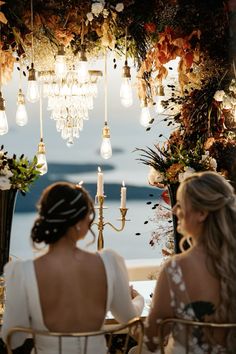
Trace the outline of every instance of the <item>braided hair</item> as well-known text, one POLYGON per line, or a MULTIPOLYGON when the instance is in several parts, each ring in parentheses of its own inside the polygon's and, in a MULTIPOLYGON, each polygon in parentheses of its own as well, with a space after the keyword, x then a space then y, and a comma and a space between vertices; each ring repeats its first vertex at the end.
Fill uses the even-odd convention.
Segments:
MULTIPOLYGON (((31 237, 33 244, 38 243, 53 244, 63 237, 69 228, 85 218, 89 211, 92 215, 90 223, 90 227, 95 217, 95 212, 92 199, 87 191, 79 185, 67 182, 56 182, 44 189, 37 205, 38 217, 35 221, 31 231, 31 237)), ((95 236, 93 232, 90 228, 91 233, 95 236)))

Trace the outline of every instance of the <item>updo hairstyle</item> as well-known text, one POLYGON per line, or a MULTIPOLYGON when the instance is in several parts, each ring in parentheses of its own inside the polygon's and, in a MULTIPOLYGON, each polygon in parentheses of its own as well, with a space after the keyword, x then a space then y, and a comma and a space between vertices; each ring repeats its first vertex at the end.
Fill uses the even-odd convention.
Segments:
MULTIPOLYGON (((53 244, 63 237, 69 228, 85 218, 88 213, 91 213, 90 227, 95 217, 95 213, 92 199, 86 190, 79 185, 67 182, 57 182, 44 189, 37 206, 39 216, 35 221, 31 231, 31 238, 34 244, 37 243, 53 244)), ((91 233, 95 237, 93 232, 90 228, 91 233)))

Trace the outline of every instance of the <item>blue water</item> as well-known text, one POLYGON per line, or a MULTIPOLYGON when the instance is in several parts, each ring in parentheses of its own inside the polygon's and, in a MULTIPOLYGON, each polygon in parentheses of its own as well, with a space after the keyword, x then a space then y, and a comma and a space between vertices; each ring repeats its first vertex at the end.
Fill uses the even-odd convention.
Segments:
MULTIPOLYGON (((112 248, 122 255, 125 259, 148 258, 160 258, 162 245, 164 241, 159 245, 157 245, 153 248, 149 244, 152 231, 155 230, 155 224, 150 219, 155 218, 155 213, 147 203, 143 201, 127 201, 128 212, 126 217, 131 221, 127 221, 124 230, 121 232, 116 232, 109 227, 111 226, 106 226, 104 230, 104 244, 106 248, 112 248), (136 233, 140 233, 142 235, 136 235, 136 233), (144 224, 145 220, 149 223, 144 224)), ((13 220, 11 241, 10 254, 16 258, 25 259, 35 257, 38 253, 33 251, 32 248, 29 235, 36 213, 15 213, 13 220)), ((104 222, 108 221, 112 223, 118 228, 120 225, 119 217, 120 219, 119 202, 117 201, 107 201, 106 206, 108 207, 104 211, 104 222)), ((92 240, 92 237, 88 234, 85 240, 78 243, 78 246, 84 248, 88 242, 92 240)), ((91 251, 96 249, 96 243, 88 248, 91 251)), ((93 225, 93 229, 97 235, 97 227, 93 225)))

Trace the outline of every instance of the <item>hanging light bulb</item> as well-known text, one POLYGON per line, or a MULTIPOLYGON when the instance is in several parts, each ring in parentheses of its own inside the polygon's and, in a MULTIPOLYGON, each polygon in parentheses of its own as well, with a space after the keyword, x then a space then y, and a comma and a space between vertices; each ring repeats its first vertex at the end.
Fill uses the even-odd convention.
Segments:
POLYGON ((78 79, 80 83, 86 83, 84 82, 88 81, 89 76, 88 73, 88 62, 86 56, 85 50, 85 46, 83 45, 80 47, 82 48, 80 54, 80 60, 79 60, 77 69, 78 79))
POLYGON ((41 139, 39 144, 38 145, 37 160, 37 164, 41 166, 38 169, 38 170, 40 173, 40 175, 43 175, 47 173, 48 169, 46 158, 46 152, 45 145, 43 141, 43 139, 41 139))
POLYGON ((110 131, 109 127, 105 124, 105 125, 102 132, 102 136, 103 138, 100 151, 102 158, 107 159, 111 158, 112 154, 112 149, 110 139, 110 131))
POLYGON ((131 79, 130 68, 127 64, 127 59, 124 66, 123 67, 122 81, 120 90, 120 94, 121 102, 124 107, 129 107, 133 104, 133 100, 131 83, 131 79))
POLYGON ((38 83, 36 79, 36 72, 34 68, 34 64, 32 63, 31 62, 31 67, 29 70, 28 82, 27 93, 26 98, 27 96, 28 101, 29 101, 33 103, 37 102, 39 99, 39 90, 38 83))
POLYGON ((67 73, 67 69, 65 53, 64 47, 62 44, 59 48, 58 53, 56 57, 55 64, 55 73, 58 78, 61 79, 65 77, 67 73))
POLYGON ((16 119, 16 124, 20 126, 25 126, 28 122, 28 117, 25 105, 25 98, 23 93, 21 89, 19 89, 17 100, 17 104, 16 119))
POLYGON ((2 97, 2 93, 0 90, 0 135, 4 135, 4 134, 8 133, 8 125, 7 118, 5 110, 4 98, 2 97))
POLYGON ((151 118, 149 108, 147 104, 147 100, 145 100, 143 104, 142 111, 141 109, 140 123, 142 126, 147 127, 150 125, 151 118))

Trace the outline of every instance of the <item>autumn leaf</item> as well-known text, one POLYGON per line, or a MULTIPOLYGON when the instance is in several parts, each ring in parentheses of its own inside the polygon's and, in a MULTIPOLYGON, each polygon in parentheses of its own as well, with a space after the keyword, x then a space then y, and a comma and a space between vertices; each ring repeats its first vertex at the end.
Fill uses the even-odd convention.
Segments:
POLYGON ((8 24, 6 23, 8 22, 3 12, 0 12, 0 22, 4 24, 8 24))

